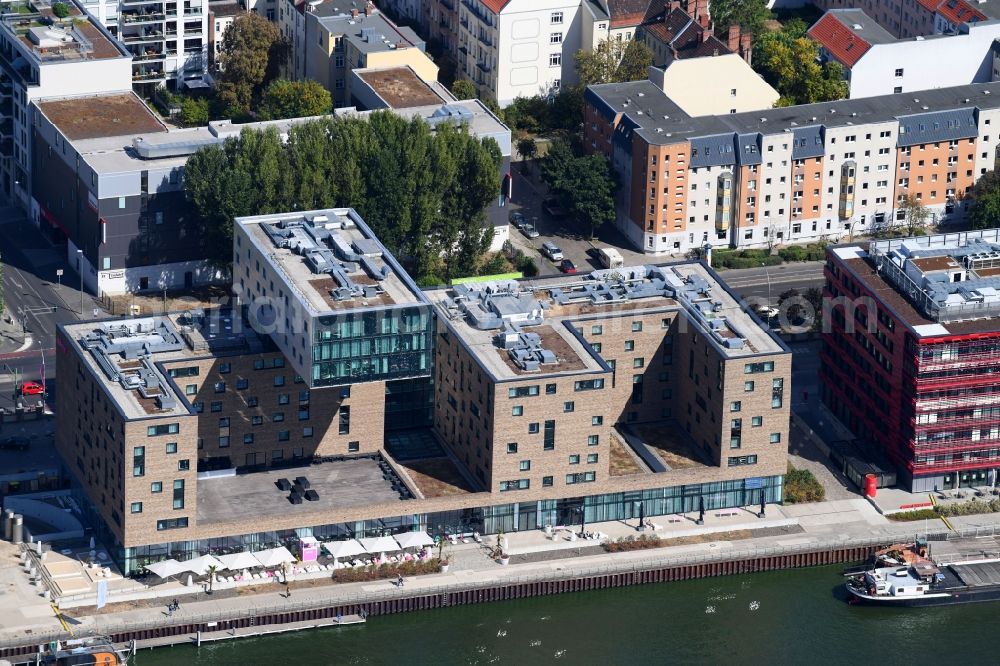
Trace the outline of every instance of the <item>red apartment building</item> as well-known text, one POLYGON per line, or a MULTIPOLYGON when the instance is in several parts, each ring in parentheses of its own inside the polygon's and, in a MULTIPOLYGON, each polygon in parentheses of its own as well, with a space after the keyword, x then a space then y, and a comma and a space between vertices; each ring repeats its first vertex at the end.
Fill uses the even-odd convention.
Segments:
POLYGON ((825 295, 828 301, 821 356, 821 376, 824 403, 869 447, 880 447, 897 466, 902 481, 915 492, 994 484, 1000 463, 1000 292, 1000 231, 994 230, 872 242, 867 248, 852 246, 830 249, 827 259, 825 295))

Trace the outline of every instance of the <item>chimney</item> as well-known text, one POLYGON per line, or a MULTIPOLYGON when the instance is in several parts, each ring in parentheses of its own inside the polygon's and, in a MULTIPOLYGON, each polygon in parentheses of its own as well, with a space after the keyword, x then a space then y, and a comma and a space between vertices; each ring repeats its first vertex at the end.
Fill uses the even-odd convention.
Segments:
POLYGON ((711 36, 711 32, 707 28, 703 28, 700 34, 700 37, 702 42, 706 42, 709 38, 711 36))
POLYGON ((738 52, 740 44, 740 26, 737 24, 729 25, 727 39, 727 48, 734 53, 738 52))
POLYGON ((695 0, 695 13, 694 17, 701 27, 706 29, 709 28, 710 23, 709 8, 709 4, 708 0, 695 0))
POLYGON ((751 46, 752 42, 752 33, 743 33, 740 37, 740 55, 748 64, 752 64, 751 59, 751 54, 752 50, 751 46))
POLYGON ((681 8, 681 4, 680 0, 670 0, 669 4, 665 5, 665 9, 668 14, 673 11, 681 8))
POLYGON ((365 6, 365 16, 370 16, 375 12, 375 7, 374 2, 368 1, 365 6))
POLYGON ((351 17, 356 19, 359 15, 359 13, 358 9, 354 8, 352 8, 350 14, 351 12, 351 17))

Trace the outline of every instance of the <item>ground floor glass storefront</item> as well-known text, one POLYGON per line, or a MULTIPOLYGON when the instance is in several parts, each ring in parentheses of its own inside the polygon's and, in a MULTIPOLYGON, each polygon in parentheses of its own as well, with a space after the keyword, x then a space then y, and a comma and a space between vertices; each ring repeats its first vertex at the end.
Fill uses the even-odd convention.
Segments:
MULTIPOLYGON (((696 513, 703 507, 705 511, 742 507, 758 507, 761 502, 778 503, 782 500, 783 476, 771 476, 592 496, 516 503, 439 512, 389 517, 297 529, 254 533, 240 536, 168 543, 130 548, 109 548, 126 575, 140 575, 144 566, 168 558, 183 560, 205 554, 219 555, 249 550, 253 551, 284 545, 294 552, 299 537, 312 536, 322 541, 389 535, 424 529, 433 537, 478 532, 483 535, 539 529, 546 525, 567 526, 637 518, 641 514, 650 517, 682 513, 696 513)), ((114 540, 105 532, 102 536, 107 546, 114 540)))

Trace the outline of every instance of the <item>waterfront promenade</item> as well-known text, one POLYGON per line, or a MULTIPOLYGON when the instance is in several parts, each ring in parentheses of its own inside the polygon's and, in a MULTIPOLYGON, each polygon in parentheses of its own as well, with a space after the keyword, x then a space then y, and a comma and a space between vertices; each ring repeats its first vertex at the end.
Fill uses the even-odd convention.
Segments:
MULTIPOLYGON (((291 585, 291 595, 286 597, 284 585, 264 585, 256 590, 226 590, 210 595, 168 582, 165 597, 112 604, 99 613, 92 607, 64 610, 61 620, 18 565, 16 548, 2 543, 0 574, 0 646, 23 645, 66 635, 62 621, 74 635, 109 634, 182 624, 194 624, 325 606, 360 606, 382 600, 534 581, 554 580, 650 569, 666 566, 815 551, 909 539, 917 532, 943 532, 946 528, 939 520, 917 523, 890 523, 865 499, 852 499, 793 506, 769 506, 765 519, 749 512, 726 518, 708 513, 705 526, 695 527, 693 523, 662 525, 657 533, 666 540, 687 536, 685 544, 623 553, 607 553, 594 541, 549 539, 539 530, 506 535, 512 563, 503 567, 491 559, 482 544, 470 543, 450 547, 451 569, 445 573, 409 578, 402 589, 389 580, 338 584, 329 583, 329 573, 316 580, 299 580, 291 585), (169 617, 164 608, 173 595, 181 601, 180 609, 169 617), (737 537, 763 533, 767 536, 737 537)), ((1000 529, 1000 515, 960 517, 952 521, 956 528, 1000 529)), ((602 523, 586 527, 616 537, 637 533, 633 524, 602 523)), ((661 516, 653 522, 666 523, 661 516)))

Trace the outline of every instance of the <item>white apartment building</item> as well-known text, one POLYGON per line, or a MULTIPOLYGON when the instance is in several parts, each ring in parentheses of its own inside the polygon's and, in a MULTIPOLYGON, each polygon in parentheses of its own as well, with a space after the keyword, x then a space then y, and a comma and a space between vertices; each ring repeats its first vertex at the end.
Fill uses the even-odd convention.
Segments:
POLYGON ((579 0, 463 0, 458 7, 460 32, 458 52, 458 73, 460 78, 467 78, 477 85, 480 97, 495 99, 502 106, 509 105, 517 96, 554 95, 562 86, 576 83, 573 55, 581 48, 583 14, 579 0))
POLYGON ((156 86, 170 82, 179 89, 202 86, 208 66, 208 45, 209 41, 207 0, 121 0, 118 8, 117 35, 134 57, 133 70, 134 82, 148 85, 150 91, 156 86))
POLYGON ((37 25, 45 22, 32 2, 22 4, 24 12, 7 14, 0 18, 0 189, 6 197, 26 211, 30 210, 30 183, 32 164, 33 101, 55 97, 131 91, 132 85, 132 58, 101 24, 87 16, 78 5, 72 5, 70 17, 43 27, 37 25))

